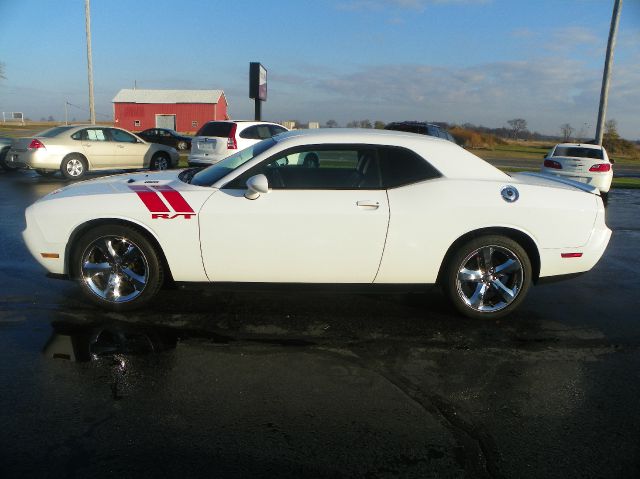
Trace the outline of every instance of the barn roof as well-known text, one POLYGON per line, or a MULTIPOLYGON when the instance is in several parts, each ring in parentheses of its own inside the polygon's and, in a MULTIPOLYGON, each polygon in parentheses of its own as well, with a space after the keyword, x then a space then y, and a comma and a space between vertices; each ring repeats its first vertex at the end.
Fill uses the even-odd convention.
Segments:
POLYGON ((213 104, 218 103, 220 99, 225 93, 221 90, 157 90, 135 89, 121 89, 112 101, 115 103, 146 103, 163 104, 186 103, 204 103, 213 104))

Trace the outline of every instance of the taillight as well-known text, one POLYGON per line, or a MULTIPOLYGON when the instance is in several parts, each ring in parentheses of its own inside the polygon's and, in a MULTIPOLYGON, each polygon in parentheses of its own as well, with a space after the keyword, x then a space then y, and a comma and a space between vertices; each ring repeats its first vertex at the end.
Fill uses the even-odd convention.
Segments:
POLYGON ((230 149, 237 149, 237 142, 235 136, 236 131, 238 126, 234 123, 231 128, 228 138, 227 143, 227 148, 230 149))
POLYGON ((589 171, 592 172, 607 172, 611 170, 611 165, 608 163, 600 163, 594 165, 590 167, 589 171))
POLYGON ((544 167, 555 169, 562 169, 562 165, 558 162, 554 160, 546 159, 544 161, 544 167))
POLYGON ((37 139, 33 139, 30 143, 28 147, 28 149, 34 149, 45 148, 45 146, 42 142, 37 139))

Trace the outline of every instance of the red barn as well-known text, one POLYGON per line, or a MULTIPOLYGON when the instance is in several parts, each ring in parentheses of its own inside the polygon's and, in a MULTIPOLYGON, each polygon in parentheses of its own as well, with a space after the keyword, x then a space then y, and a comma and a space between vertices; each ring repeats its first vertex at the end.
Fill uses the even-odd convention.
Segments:
POLYGON ((119 127, 134 131, 139 131, 151 128, 167 128, 182 132, 195 132, 207 121, 229 119, 227 100, 222 90, 159 90, 123 89, 113 98, 114 110, 114 124, 119 127))

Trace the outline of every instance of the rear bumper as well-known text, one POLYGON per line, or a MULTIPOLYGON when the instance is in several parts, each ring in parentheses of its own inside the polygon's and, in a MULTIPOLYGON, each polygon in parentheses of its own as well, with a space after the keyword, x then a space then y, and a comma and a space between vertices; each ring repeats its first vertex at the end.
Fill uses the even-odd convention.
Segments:
POLYGON ((53 156, 44 149, 40 149, 23 151, 10 149, 5 158, 5 162, 9 167, 18 168, 41 169, 60 169, 60 158, 53 156))
POLYGON ((575 172, 566 172, 550 168, 542 167, 541 172, 542 173, 579 182, 595 187, 602 192, 608 192, 610 188, 613 176, 613 172, 611 171, 603 173, 592 173, 594 174, 575 172))
POLYGON ((551 277, 576 274, 588 271, 594 267, 603 255, 610 240, 612 232, 606 225, 604 219, 605 212, 602 204, 602 200, 598 197, 594 197, 599 204, 599 207, 593 229, 589 239, 586 244, 578 247, 556 248, 547 248, 539 250, 541 267, 540 276, 540 281, 547 280, 551 277))

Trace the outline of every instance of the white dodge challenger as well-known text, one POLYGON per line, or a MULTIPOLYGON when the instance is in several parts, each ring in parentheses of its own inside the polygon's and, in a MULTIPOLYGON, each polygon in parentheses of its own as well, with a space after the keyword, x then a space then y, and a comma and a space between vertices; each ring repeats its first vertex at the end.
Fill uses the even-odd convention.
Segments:
POLYGON ((117 310, 135 309, 151 301, 167 282, 207 283, 228 287, 243 283, 287 285, 322 284, 360 286, 375 290, 391 286, 410 289, 427 284, 439 284, 458 311, 473 318, 498 318, 511 312, 522 302, 531 283, 575 275, 590 270, 603 255, 611 234, 605 223, 605 209, 596 187, 537 173, 507 175, 451 142, 415 134, 389 131, 325 129, 312 131, 292 131, 262 141, 206 169, 133 173, 80 182, 53 192, 27 208, 24 239, 33 256, 53 275, 77 280, 87 297, 106 308, 117 310))

